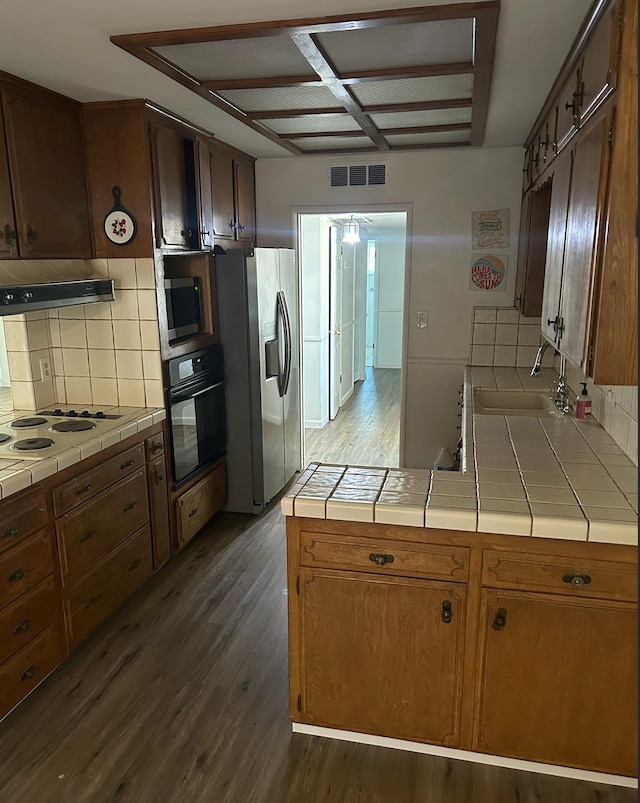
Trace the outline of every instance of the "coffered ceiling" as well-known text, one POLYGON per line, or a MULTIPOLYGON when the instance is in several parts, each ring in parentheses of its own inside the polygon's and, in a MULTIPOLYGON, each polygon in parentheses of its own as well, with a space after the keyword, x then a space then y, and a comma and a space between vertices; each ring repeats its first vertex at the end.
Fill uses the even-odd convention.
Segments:
POLYGON ((114 36, 112 42, 294 153, 352 153, 475 145, 483 145, 490 92, 500 0, 477 2, 442 5, 313 18, 114 36))

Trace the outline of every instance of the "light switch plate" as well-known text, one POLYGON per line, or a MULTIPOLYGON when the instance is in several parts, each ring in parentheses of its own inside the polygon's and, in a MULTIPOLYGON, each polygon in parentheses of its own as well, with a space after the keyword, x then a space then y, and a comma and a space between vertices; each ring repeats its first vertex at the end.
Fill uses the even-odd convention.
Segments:
POLYGON ((418 312, 418 319, 417 324, 418 328, 427 328, 428 324, 428 314, 426 311, 418 312))

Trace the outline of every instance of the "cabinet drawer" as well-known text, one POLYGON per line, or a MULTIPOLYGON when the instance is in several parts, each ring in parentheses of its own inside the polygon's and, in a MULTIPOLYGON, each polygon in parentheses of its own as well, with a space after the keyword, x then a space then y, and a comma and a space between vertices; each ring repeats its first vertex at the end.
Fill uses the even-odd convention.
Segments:
POLYGON ((635 565, 611 561, 503 552, 485 549, 483 557, 482 582, 484 586, 535 591, 539 590, 577 596, 631 601, 637 601, 637 574, 635 565))
POLYGON ((148 521, 148 510, 147 489, 145 471, 140 471, 116 485, 92 501, 66 515, 57 522, 61 561, 64 575, 76 575, 90 567, 148 521))
POLYGON ((0 664, 16 652, 53 621, 57 605, 52 576, 0 611, 0 664))
POLYGON ((145 449, 147 461, 150 461, 163 454, 165 450, 164 433, 160 432, 155 435, 145 440, 145 449))
POLYGON ((224 504, 226 496, 226 485, 225 464, 223 463, 200 482, 182 495, 176 502, 177 525, 179 546, 183 546, 187 542, 221 509, 224 504))
POLYGON ((92 498, 122 478, 129 475, 145 464, 144 445, 140 443, 105 463, 95 470, 85 473, 54 490, 53 495, 55 515, 59 516, 76 507, 83 502, 92 498))
POLYGON ((300 562, 302 566, 340 569, 356 571, 377 572, 385 574, 463 581, 468 579, 469 550, 465 547, 454 547, 403 542, 385 541, 374 538, 361 538, 338 535, 309 533, 302 531, 301 536, 301 549, 300 562))
POLYGON ((53 571, 50 538, 50 534, 47 529, 31 536, 15 548, 0 555, 0 609, 9 603, 42 580, 53 571))
POLYGON ((9 711, 46 677, 63 659, 63 648, 57 627, 50 627, 30 642, 19 652, 0 666, 0 716, 9 711))
POLYGON ((26 495, 22 495, 14 499, 9 499, 2 502, 2 513, 0 517, 0 552, 18 543, 32 533, 45 526, 48 520, 48 516, 45 499, 42 493, 31 490, 26 495))
POLYGON ((65 605, 71 646, 75 647, 82 641, 117 608, 141 586, 152 574, 152 556, 150 528, 145 526, 132 536, 113 553, 79 581, 66 591, 65 605))

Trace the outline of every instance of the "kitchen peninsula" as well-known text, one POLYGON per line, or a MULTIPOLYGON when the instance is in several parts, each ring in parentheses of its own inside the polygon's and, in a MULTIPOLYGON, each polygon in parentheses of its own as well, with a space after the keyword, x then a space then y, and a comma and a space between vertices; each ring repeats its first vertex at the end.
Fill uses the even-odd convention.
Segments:
POLYGON ((637 514, 636 469, 597 422, 557 416, 481 415, 472 413, 473 388, 523 389, 531 381, 524 371, 467 368, 463 418, 463 471, 459 473, 311 464, 281 503, 287 519, 289 589, 290 715, 296 730, 595 780, 634 785, 636 772, 637 514))

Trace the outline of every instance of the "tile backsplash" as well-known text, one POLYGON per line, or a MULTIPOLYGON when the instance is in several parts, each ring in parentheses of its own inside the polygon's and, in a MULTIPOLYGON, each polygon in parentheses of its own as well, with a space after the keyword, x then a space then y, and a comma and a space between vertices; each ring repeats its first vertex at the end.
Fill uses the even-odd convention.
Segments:
MULTIPOLYGON (((514 308, 486 307, 475 307, 472 314, 470 348, 470 366, 504 366, 529 367, 533 366, 538 346, 542 343, 540 318, 525 318, 514 308)), ((592 415, 609 434, 634 463, 638 465, 638 388, 634 386, 598 386, 584 376, 580 368, 567 363, 567 382, 576 395, 582 390, 580 383, 586 381, 589 395, 592 400, 592 415)), ((548 348, 543 358, 543 367, 557 367, 558 357, 554 358, 554 349, 548 348)))
MULTIPOLYGON (((114 278, 116 301, 73 306, 7 317, 3 319, 14 409, 37 410, 55 403, 163 407, 164 399, 155 288, 154 262, 152 258, 78 261, 86 267, 76 267, 80 274, 114 278), (48 360, 51 367, 50 376, 42 377, 42 359, 48 360)), ((44 268, 38 260, 38 278, 42 282, 44 268)), ((0 275, 6 262, 0 262, 0 275)), ((72 278, 68 272, 60 278, 72 278)))

